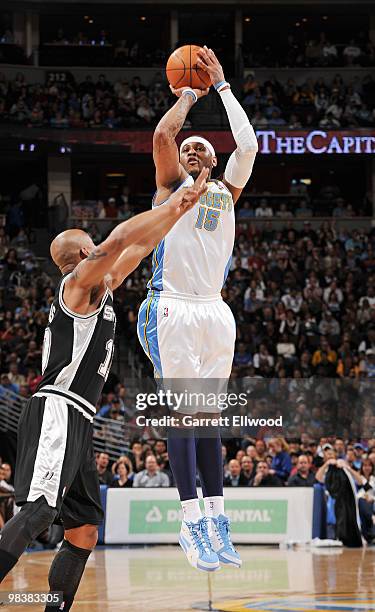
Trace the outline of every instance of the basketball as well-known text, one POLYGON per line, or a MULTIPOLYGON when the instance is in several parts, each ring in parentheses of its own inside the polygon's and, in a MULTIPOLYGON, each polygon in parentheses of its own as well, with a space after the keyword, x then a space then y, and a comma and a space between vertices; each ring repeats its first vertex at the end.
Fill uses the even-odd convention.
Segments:
POLYGON ((197 67, 198 52, 200 47, 196 45, 185 45, 177 49, 170 55, 166 67, 166 74, 169 82, 173 88, 189 87, 197 89, 205 89, 212 85, 209 75, 205 71, 197 67))

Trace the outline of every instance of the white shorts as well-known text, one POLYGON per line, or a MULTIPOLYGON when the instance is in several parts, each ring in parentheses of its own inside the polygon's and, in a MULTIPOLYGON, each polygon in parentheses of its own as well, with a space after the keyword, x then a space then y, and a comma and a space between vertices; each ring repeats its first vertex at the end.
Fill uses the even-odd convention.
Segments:
POLYGON ((236 330, 235 320, 229 307, 219 295, 203 297, 154 291, 150 291, 140 308, 138 318, 138 336, 142 346, 153 365, 156 377, 189 379, 194 378, 202 378, 229 379, 232 367, 236 330))

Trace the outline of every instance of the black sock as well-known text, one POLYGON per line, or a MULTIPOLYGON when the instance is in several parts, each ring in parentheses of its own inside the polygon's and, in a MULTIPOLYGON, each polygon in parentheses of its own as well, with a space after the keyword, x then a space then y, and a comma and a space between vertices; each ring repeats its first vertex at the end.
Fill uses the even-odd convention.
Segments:
POLYGON ((223 473, 222 446, 220 434, 218 428, 208 427, 200 430, 201 436, 207 435, 207 437, 199 437, 196 441, 196 448, 197 464, 201 481, 203 497, 223 496, 223 473))
POLYGON ((171 468, 176 485, 178 489, 181 501, 197 498, 196 479, 196 451, 194 435, 194 431, 191 429, 170 428, 168 432, 168 450, 169 464, 171 468))
POLYGON ((18 557, 14 556, 8 552, 0 549, 0 583, 10 571, 14 567, 18 561, 18 557))
MULTIPOLYGON (((63 593, 64 607, 62 609, 66 612, 71 608, 83 574, 87 560, 92 550, 84 549, 77 547, 64 539, 62 546, 52 562, 48 578, 49 580, 50 592, 54 592, 59 591, 63 593)), ((46 606, 45 612, 56 612, 56 607, 46 606)))

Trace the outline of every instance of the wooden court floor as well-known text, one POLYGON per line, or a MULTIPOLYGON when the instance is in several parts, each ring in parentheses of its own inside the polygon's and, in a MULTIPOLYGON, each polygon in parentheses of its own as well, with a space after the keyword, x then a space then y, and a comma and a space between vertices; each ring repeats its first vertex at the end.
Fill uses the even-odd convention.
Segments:
MULTIPOLYGON (((131 548, 121 547, 102 548, 98 547, 90 559, 73 608, 78 612, 142 611, 153 612, 177 612, 195 609, 202 610, 207 609, 211 591, 212 602, 211 609, 226 612, 260 612, 361 611, 375 610, 375 549, 352 550, 346 549, 317 549, 281 550, 277 548, 247 546, 239 547, 244 563, 240 570, 224 568, 213 574, 210 585, 207 575, 190 567, 179 549, 173 546, 131 548)), ((11 575, 2 584, 2 591, 48 591, 47 576, 53 553, 47 552, 34 552, 23 556, 11 575)), ((43 610, 42 606, 23 606, 1 607, 10 611, 43 610)))

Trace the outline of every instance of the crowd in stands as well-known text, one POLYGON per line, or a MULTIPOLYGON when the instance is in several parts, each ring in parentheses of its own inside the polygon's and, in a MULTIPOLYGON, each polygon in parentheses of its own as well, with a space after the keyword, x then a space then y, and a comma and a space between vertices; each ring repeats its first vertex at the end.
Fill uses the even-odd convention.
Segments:
POLYGON ((323 76, 316 80, 308 78, 302 83, 298 83, 293 77, 289 78, 285 84, 280 83, 275 76, 260 84, 254 73, 250 73, 243 84, 241 101, 248 113, 254 126, 259 129, 264 129, 271 126, 292 129, 310 128, 318 126, 327 129, 334 129, 342 127, 355 128, 375 125, 375 79, 370 73, 362 78, 357 76, 345 83, 342 74, 336 74, 331 82, 323 76))
MULTIPOLYGON (((0 74, 0 123, 13 123, 30 127, 77 128, 104 128, 109 129, 154 126, 166 112, 172 101, 171 93, 161 72, 157 72, 151 82, 146 86, 140 77, 133 77, 129 82, 125 79, 111 83, 103 73, 96 82, 89 74, 82 83, 76 83, 72 77, 62 81, 50 80, 45 84, 27 84, 24 74, 18 73, 13 80, 8 80, 4 74, 0 74)), ((309 79, 300 83, 291 78, 283 85, 275 76, 260 84, 254 74, 249 74, 244 82, 240 96, 242 104, 248 113, 255 128, 284 127, 291 129, 318 127, 333 129, 342 127, 355 128, 375 125, 375 79, 369 74, 362 78, 358 76, 345 83, 342 76, 338 73, 330 83, 323 77, 315 81, 309 79)))
POLYGON ((323 31, 317 34, 308 33, 301 28, 297 33, 286 33, 275 38, 269 37, 265 40, 260 41, 253 37, 248 39, 244 36, 243 55, 243 61, 246 66, 293 67, 314 67, 359 66, 366 67, 375 65, 375 46, 366 32, 362 31, 350 39, 340 42, 336 42, 323 31))
MULTIPOLYGON (((331 464, 332 460, 345 461, 345 467, 366 477, 373 490, 372 495, 375 496, 375 439, 369 439, 367 447, 359 442, 349 442, 339 437, 331 436, 314 440, 305 432, 300 438, 291 438, 288 444, 283 437, 266 439, 247 436, 227 444, 225 439, 222 443, 224 486, 228 487, 287 486, 309 487, 324 480, 324 466, 331 464)), ((120 456, 117 461, 111 462, 107 452, 97 453, 96 462, 100 483, 104 485, 129 488, 167 487, 173 485, 173 476, 169 466, 167 448, 164 440, 151 438, 146 441, 134 440, 127 454, 120 456)), ((199 474, 196 481, 199 485, 199 474)))
MULTIPOLYGON (((66 34, 63 28, 58 29, 56 36, 46 42, 49 46, 69 48, 73 48, 78 46, 82 48, 89 47, 93 48, 104 47, 111 50, 111 56, 106 55, 107 65, 129 67, 148 66, 164 66, 168 55, 165 51, 154 47, 151 51, 147 42, 147 38, 141 42, 132 36, 131 39, 125 37, 118 39, 105 29, 93 30, 91 26, 90 31, 80 31, 73 35, 66 34)), ((79 57, 77 55, 77 64, 80 64, 79 57)))
POLYGON ((4 74, 0 74, 0 123, 10 122, 31 127, 49 126, 56 128, 113 128, 154 125, 169 107, 169 91, 162 75, 159 71, 147 87, 139 77, 135 77, 129 82, 125 80, 110 83, 104 74, 100 75, 96 83, 90 75, 81 83, 76 83, 72 78, 65 81, 49 81, 45 84, 27 84, 24 74, 20 73, 11 81, 7 80, 4 74))
POLYGON ((346 202, 337 186, 331 185, 325 185, 314 196, 310 195, 307 189, 301 189, 299 198, 292 187, 290 196, 276 197, 271 194, 252 194, 251 199, 245 197, 238 207, 237 218, 239 222, 249 219, 265 220, 275 218, 279 220, 289 220, 295 217, 299 218, 312 217, 332 217, 336 220, 343 218, 352 218, 356 216, 371 216, 372 212, 371 200, 367 194, 357 202, 356 207, 346 202))
MULTIPOLYGON (((306 20, 298 20, 293 28, 280 15, 278 36, 273 36, 269 31, 265 33, 262 28, 257 27, 255 17, 251 31, 245 26, 243 40, 237 60, 241 66, 306 68, 317 67, 370 67, 375 65, 375 46, 369 35, 369 31, 364 29, 358 30, 354 24, 352 37, 342 31, 339 24, 334 33, 309 27, 306 20)), ((77 32, 66 23, 66 27, 61 27, 53 34, 41 31, 42 44, 39 48, 42 53, 47 49, 50 57, 55 53, 53 47, 57 50, 61 48, 74 55, 69 55, 71 65, 81 65, 82 54, 85 57, 85 48, 90 47, 94 50, 102 48, 102 53, 105 63, 101 61, 100 53, 94 54, 98 65, 137 66, 164 66, 168 55, 167 49, 163 45, 162 38, 155 38, 155 34, 152 30, 159 27, 159 20, 155 21, 152 15, 139 17, 139 22, 135 28, 125 22, 123 31, 105 27, 102 22, 86 15, 83 20, 83 27, 77 32), (147 36, 150 32, 154 33, 150 41, 147 36), (74 52, 75 47, 82 48, 74 52)), ((14 45, 15 41, 11 23, 7 22, 0 31, 0 45, 14 45)), ((221 44, 220 35, 211 31, 207 43, 215 48, 221 44)), ((198 28, 197 35, 200 40, 204 40, 206 33, 198 28)), ((234 47, 234 40, 227 39, 228 48, 234 47)), ((179 41, 177 47, 186 42, 179 41)), ((123 17, 119 16, 120 21, 124 21, 123 17)))
MULTIPOLYGON (((367 67, 375 65, 375 46, 369 37, 369 32, 361 31, 353 37, 335 41, 331 36, 323 31, 314 33, 301 29, 292 33, 286 28, 284 34, 272 40, 272 36, 267 36, 266 41, 260 32, 248 36, 245 28, 243 44, 241 48, 242 61, 246 66, 283 67, 333 67, 354 66, 367 67)), ((129 32, 120 40, 113 34, 104 29, 96 28, 91 24, 86 31, 80 31, 72 35, 65 32, 63 28, 59 28, 55 36, 49 38, 48 43, 58 46, 111 46, 113 50, 113 56, 112 60, 115 65, 130 66, 163 66, 168 54, 160 49, 154 48, 151 53, 145 46, 145 42, 141 43, 129 32)), ((143 21, 152 24, 152 17, 148 18, 143 16, 143 21)), ((197 33, 200 38, 205 34, 197 33)), ((184 44, 180 42, 176 46, 184 44)))

